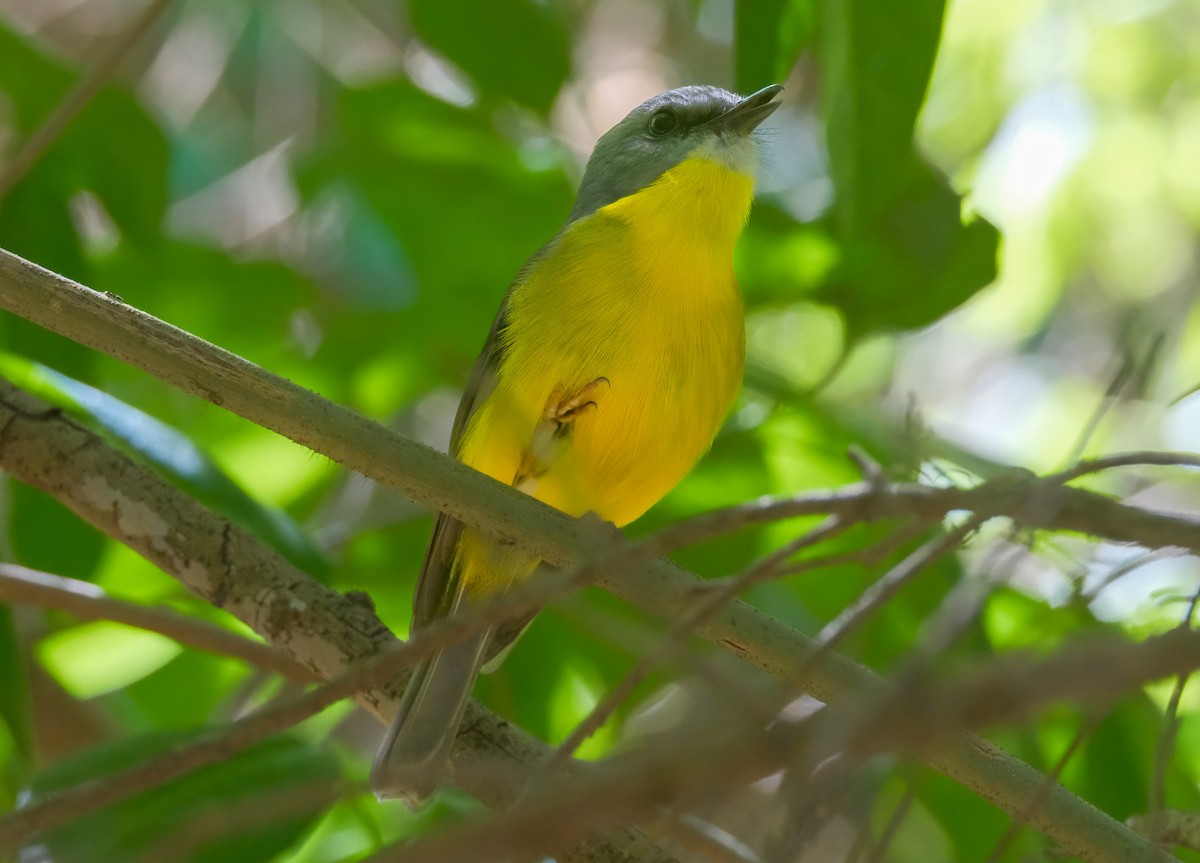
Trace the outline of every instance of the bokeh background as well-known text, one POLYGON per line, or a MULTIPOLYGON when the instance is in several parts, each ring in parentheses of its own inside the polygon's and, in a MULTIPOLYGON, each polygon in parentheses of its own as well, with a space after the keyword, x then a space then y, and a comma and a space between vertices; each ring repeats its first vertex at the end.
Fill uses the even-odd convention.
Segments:
MULTIPOLYGON (((423 441, 444 448, 458 396, 509 279, 563 221, 594 139, 643 99, 672 86, 706 81, 746 92, 779 80, 786 102, 764 130, 760 199, 735 262, 747 298, 748 385, 705 462, 633 532, 759 495, 838 485, 859 478, 846 448, 858 445, 895 477, 963 485, 1015 466, 1048 472, 1086 455, 1133 449, 1200 450, 1200 288, 1200 3, 1190 0, 962 0, 901 3, 701 0, 467 0, 175 0, 124 58, 112 80, 26 175, 4 189, 5 166, 66 91, 120 40, 144 5, 126 0, 0 0, 0 246, 143 309, 423 441)), ((338 588, 369 591, 382 617, 402 636, 430 513, 305 450, 115 362, 6 316, 0 319, 4 372, 62 403, 134 451, 165 453, 159 468, 338 588)), ((278 680, 139 630, 0 605, 0 800, 96 775, 285 693, 278 680)), ((451 790, 420 815, 375 803, 362 785, 377 727, 345 704, 239 759, 49 838, 47 860, 123 860, 200 818, 270 802, 299 777, 343 784, 337 803, 204 835, 191 859, 309 863, 350 859, 473 810, 472 802, 451 790)), ((886 672, 922 638, 921 623, 961 578, 995 584, 981 617, 954 649, 963 656, 1028 646, 1047 651, 1079 632, 1113 627, 1140 635, 1178 625, 1200 580, 1195 561, 1061 537, 1032 539, 996 526, 929 572, 845 647, 857 659, 886 672)), ((596 590, 544 612, 503 667, 476 689, 488 704, 544 740, 559 742, 663 628, 596 590)), ((1155 756, 1169 684, 1126 698, 1104 717, 1065 770, 1065 783, 1119 819, 1144 810, 1160 784, 1176 807, 1200 806, 1200 727, 1196 687, 1184 691, 1174 758, 1159 772, 1155 756)), ((129 551, 97 534, 41 493, 7 482, 0 550, 8 559, 237 627, 129 551)), ((900 799, 908 807, 891 860, 984 859, 1008 820, 947 780, 897 760, 882 762, 844 824, 884 824, 900 799)), ((879 567, 847 565, 756 588, 749 598, 774 616, 814 633, 879 574, 879 567)), ((766 528, 679 553, 678 560, 706 577, 730 576, 796 533, 795 525, 766 528)), ((996 738, 1038 767, 1051 765, 1087 717, 1067 706, 996 738)), ((595 758, 679 704, 683 690, 662 672, 582 752, 595 758)), ((1188 473, 1143 471, 1096 485, 1149 506, 1196 510, 1200 486, 1188 473)), ((753 797, 717 814, 754 843, 780 827, 753 797)), ((1042 859, 1044 840, 1024 833, 1005 859, 1042 859)), ((864 529, 839 541, 854 549, 882 536, 864 529)))

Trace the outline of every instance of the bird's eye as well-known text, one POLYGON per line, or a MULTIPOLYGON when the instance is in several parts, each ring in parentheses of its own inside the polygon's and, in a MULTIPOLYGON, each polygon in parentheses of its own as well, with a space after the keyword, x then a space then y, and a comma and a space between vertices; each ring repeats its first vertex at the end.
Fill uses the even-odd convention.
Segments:
POLYGON ((666 135, 673 131, 679 123, 673 111, 664 108, 656 112, 651 118, 649 122, 649 130, 652 135, 661 137, 666 135))

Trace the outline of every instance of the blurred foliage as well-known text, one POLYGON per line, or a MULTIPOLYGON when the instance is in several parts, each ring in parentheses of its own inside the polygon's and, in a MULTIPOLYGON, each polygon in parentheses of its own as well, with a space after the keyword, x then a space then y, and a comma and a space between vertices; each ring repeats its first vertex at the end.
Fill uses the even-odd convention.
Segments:
MULTIPOLYGON (((422 440, 442 447, 462 387, 509 279, 564 220, 590 144, 640 100, 674 85, 708 81, 748 92, 778 80, 787 85, 785 105, 766 128, 759 200, 735 261, 747 300, 748 386, 702 465, 632 530, 641 533, 718 505, 858 480, 847 447, 860 446, 892 476, 960 483, 1010 464, 1045 470, 1081 453, 1148 447, 1198 449, 1200 337, 1194 246, 1200 221, 1200 15, 1191 0, 973 0, 878 3, 867 0, 598 0, 441 3, 434 0, 177 0, 85 110, 0 202, 0 246, 128 302, 422 440)), ((25 322, 0 316, 3 368, 340 590, 367 589, 384 619, 403 635, 430 514, 275 436, 25 322)), ((0 802, 102 774, 184 740, 278 694, 280 687, 231 660, 199 654, 122 627, 0 606, 0 802)), ((453 790, 417 816, 358 793, 378 729, 341 709, 241 756, 47 836, 52 860, 136 859, 169 834, 194 836, 187 860, 346 861, 474 810, 453 790), (281 807, 283 779, 346 789, 335 803, 281 807), (237 812, 261 813, 255 825, 218 821, 237 812)), ((1110 581, 1135 553, 1072 539, 1022 546, 997 528, 927 571, 843 647, 879 671, 901 664, 948 592, 965 577, 997 584, 977 621, 943 657, 949 663, 997 650, 1050 650, 1081 633, 1110 627, 1141 635, 1177 624, 1198 581, 1194 563, 1157 557, 1110 581)), ((556 743, 662 634, 664 624, 590 590, 542 614, 501 670, 480 682, 477 695, 531 732, 556 743)), ((134 0, 0 0, 0 169, 142 6, 134 0)), ((3 558, 96 583, 120 598, 168 605, 241 630, 132 553, 102 538, 43 493, 5 483, 3 558)), ((879 833, 910 791, 913 802, 889 852, 895 860, 986 859, 1008 819, 949 780, 895 758, 864 776, 862 821, 879 833)), ((1170 689, 1158 685, 1116 704, 1067 766, 1063 782, 1120 819, 1145 809, 1157 776, 1155 747, 1170 689)), ((819 630, 920 537, 878 561, 824 568, 755 588, 748 600, 807 633, 819 630)), ((794 524, 752 530, 680 552, 679 562, 709 578, 734 575, 802 529, 794 524)), ((1185 691, 1174 758, 1161 774, 1170 806, 1200 806, 1200 726, 1195 688, 1185 691)), ((1089 718, 1065 707, 995 738, 1040 769, 1049 769, 1089 718)), ((641 684, 632 702, 583 752, 597 758, 685 696, 666 670, 641 684)), ((1200 483, 1154 474, 1152 482, 1108 481, 1105 490, 1173 508, 1196 508, 1200 483)), ((851 530, 818 552, 859 552, 891 534, 891 525, 851 530)), ((1047 843, 1024 831, 1004 859, 1043 859, 1047 843)), ((733 823, 756 803, 747 797, 717 816, 733 823)))
MULTIPOLYGON (((217 764, 210 765, 88 817, 78 819, 43 836, 40 843, 52 860, 98 863, 133 860, 166 852, 181 863, 246 863, 273 859, 309 830, 324 807, 321 800, 307 801, 304 792, 314 790, 330 792, 339 775, 337 760, 330 752, 289 737, 276 737, 217 764), (272 806, 267 817, 244 817, 265 801, 272 806)), ((195 739, 195 733, 152 733, 130 736, 64 759, 42 774, 34 785, 34 793, 46 793, 125 768, 195 739)))

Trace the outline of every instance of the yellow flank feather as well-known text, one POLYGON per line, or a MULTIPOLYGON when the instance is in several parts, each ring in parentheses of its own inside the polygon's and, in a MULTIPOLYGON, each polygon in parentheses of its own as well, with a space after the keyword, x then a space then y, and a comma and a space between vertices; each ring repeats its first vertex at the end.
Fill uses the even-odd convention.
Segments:
MULTIPOLYGON (((496 384, 467 426, 458 455, 463 462, 503 482, 514 484, 546 503, 576 516, 590 511, 621 526, 635 519, 680 481, 710 444, 741 382, 744 354, 742 303, 731 266, 733 248, 750 209, 753 179, 716 161, 690 157, 648 186, 571 223, 511 291, 496 384), (551 401, 584 392, 595 407, 579 413, 564 436, 537 446, 537 431, 551 401), (529 476, 530 447, 534 447, 538 469, 529 476), (608 383, 588 390, 590 383, 602 379, 608 383)), ((502 590, 530 573, 537 562, 468 529, 459 542, 456 567, 467 595, 476 600, 502 590)))

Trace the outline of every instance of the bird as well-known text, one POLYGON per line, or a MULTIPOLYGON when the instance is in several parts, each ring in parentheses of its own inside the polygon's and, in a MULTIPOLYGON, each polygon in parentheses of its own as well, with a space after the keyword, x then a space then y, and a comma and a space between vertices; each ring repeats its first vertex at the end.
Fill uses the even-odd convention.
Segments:
MULTIPOLYGON (((733 267, 733 251, 750 213, 760 149, 754 131, 778 106, 779 84, 742 97, 718 87, 691 85, 664 92, 642 103, 598 140, 584 170, 573 208, 562 228, 521 269, 507 291, 466 387, 451 431, 451 456, 574 517, 592 514, 619 527, 634 521, 676 485, 708 449, 741 385, 745 348, 743 304, 733 267)), ((532 618, 475 632, 425 659, 415 669, 372 767, 371 784, 379 799, 400 798, 417 807, 438 788, 476 676, 502 658, 532 618)), ((442 513, 436 519, 414 596, 413 632, 496 597, 532 574, 540 561, 442 513)))

